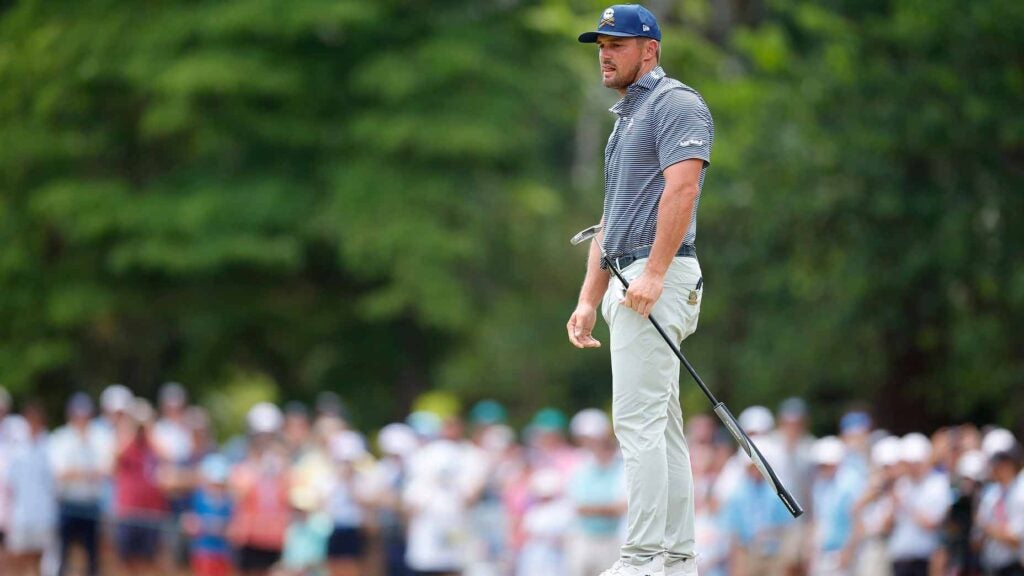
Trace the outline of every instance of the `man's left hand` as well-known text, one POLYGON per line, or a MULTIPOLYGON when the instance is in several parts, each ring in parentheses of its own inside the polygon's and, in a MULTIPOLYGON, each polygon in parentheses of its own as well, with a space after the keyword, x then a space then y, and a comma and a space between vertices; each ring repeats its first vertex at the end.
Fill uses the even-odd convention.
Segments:
POLYGON ((623 299, 620 303, 632 309, 647 318, 663 291, 664 277, 645 272, 632 282, 623 299))

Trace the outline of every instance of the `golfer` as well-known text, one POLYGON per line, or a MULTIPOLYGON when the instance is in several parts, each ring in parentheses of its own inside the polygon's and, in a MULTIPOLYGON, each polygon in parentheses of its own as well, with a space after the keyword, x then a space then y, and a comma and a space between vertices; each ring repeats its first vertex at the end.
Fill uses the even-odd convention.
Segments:
POLYGON ((597 29, 579 36, 580 42, 597 44, 603 85, 618 91, 622 98, 610 109, 617 117, 605 151, 605 191, 602 234, 596 239, 632 286, 627 291, 602 268, 600 247, 592 244, 578 304, 567 324, 569 340, 578 348, 595 348, 601 345, 592 335, 598 304, 610 329, 613 382, 613 425, 625 458, 628 495, 628 535, 617 562, 602 576, 660 576, 663 562, 665 576, 696 576, 692 472, 679 401, 679 362, 646 319, 653 313, 671 337, 680 342, 696 330, 702 293, 702 280, 694 246, 698 200, 713 141, 713 122, 706 104, 696 91, 667 76, 659 65, 661 32, 653 14, 639 5, 615 5, 603 11, 597 29))

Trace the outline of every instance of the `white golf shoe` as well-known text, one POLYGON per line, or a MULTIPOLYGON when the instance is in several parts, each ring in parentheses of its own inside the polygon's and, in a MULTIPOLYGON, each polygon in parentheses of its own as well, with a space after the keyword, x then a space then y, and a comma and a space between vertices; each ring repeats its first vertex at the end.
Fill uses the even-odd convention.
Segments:
POLYGON ((600 574, 599 576, 662 576, 662 572, 658 563, 652 562, 642 566, 633 565, 620 559, 615 562, 611 567, 600 574))

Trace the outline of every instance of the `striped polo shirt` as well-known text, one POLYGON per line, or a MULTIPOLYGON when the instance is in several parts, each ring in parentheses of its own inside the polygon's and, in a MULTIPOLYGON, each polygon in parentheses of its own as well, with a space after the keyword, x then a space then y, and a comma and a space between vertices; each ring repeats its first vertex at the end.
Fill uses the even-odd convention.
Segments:
POLYGON ((609 110, 618 116, 605 150, 604 250, 611 259, 654 244, 659 202, 665 186, 664 169, 686 159, 699 158, 703 161, 693 213, 683 243, 693 245, 695 241, 697 208, 710 156, 714 135, 713 121, 708 107, 698 92, 674 79, 666 77, 660 65, 629 86, 624 97, 609 110))

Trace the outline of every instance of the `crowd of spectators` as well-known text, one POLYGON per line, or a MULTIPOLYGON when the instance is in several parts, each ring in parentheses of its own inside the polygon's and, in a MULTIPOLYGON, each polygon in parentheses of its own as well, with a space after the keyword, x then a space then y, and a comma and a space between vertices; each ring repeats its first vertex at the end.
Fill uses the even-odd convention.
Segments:
MULTIPOLYGON (((0 574, 89 574, 157 574, 315 576, 595 576, 615 561, 624 532, 625 472, 607 414, 592 407, 569 418, 553 407, 540 410, 520 433, 507 425, 504 407, 493 401, 480 401, 462 418, 419 411, 368 436, 355 429, 336 395, 323 394, 314 405, 257 403, 247 411, 246 434, 218 444, 206 411, 189 403, 185 389, 174 383, 162 386, 155 407, 122 385, 111 385, 100 394, 98 411, 89 395, 77 392, 66 403, 66 421, 51 430, 41 405, 29 401, 17 407, 0 387, 0 574)), ((711 416, 698 414, 688 418, 687 433, 694 476, 700 574, 708 576, 1024 576, 1024 484, 1020 445, 1010 430, 966 424, 898 437, 874 428, 868 413, 849 411, 837 424, 835 434, 816 439, 809 434, 806 404, 793 397, 773 411, 756 405, 743 411, 738 420, 808 512, 794 521, 755 467, 711 416)))

